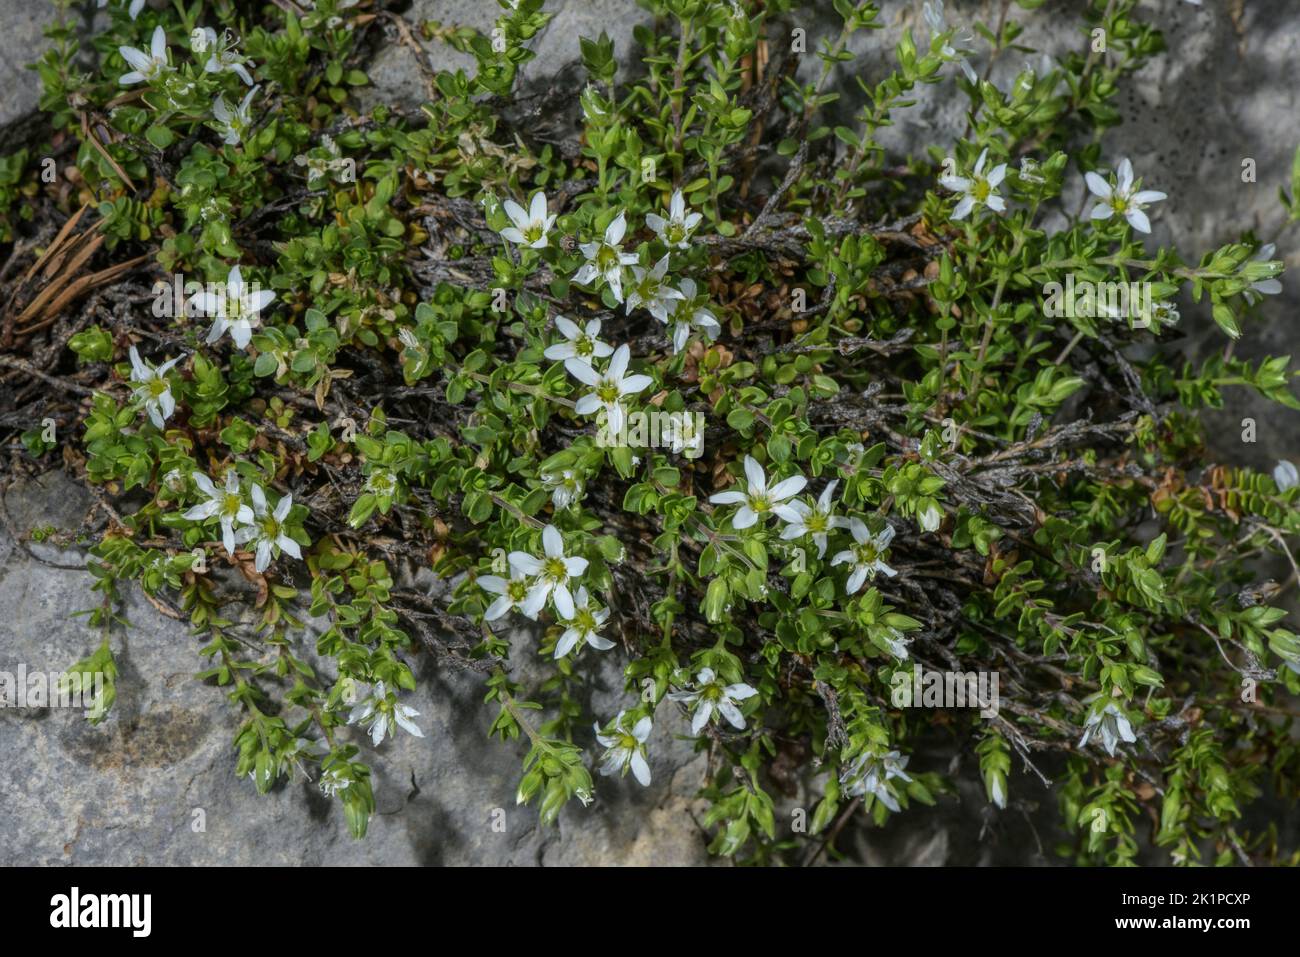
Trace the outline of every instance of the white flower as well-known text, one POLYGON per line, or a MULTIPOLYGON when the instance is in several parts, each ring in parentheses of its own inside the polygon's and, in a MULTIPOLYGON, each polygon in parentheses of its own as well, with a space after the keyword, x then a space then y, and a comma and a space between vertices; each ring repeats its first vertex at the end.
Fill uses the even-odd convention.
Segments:
POLYGON ((227 553, 233 555, 235 548, 235 527, 237 522, 241 527, 254 521, 254 512, 242 499, 239 480, 235 470, 231 468, 226 473, 224 489, 218 489, 207 476, 197 471, 192 474, 192 479, 208 500, 187 510, 183 515, 186 520, 202 522, 219 515, 223 536, 222 540, 227 553))
POLYGON ((919 512, 917 516, 918 522, 922 530, 926 532, 933 532, 937 530, 942 522, 943 514, 942 510, 932 503, 926 505, 924 509, 919 512))
POLYGON ((557 328, 567 341, 551 345, 543 352, 546 358, 557 361, 575 359, 590 364, 593 358, 605 358, 611 355, 614 350, 612 346, 598 338, 601 327, 601 319, 590 319, 583 328, 565 317, 558 315, 555 318, 557 328))
POLYGON ((1180 321, 1180 313, 1175 303, 1165 300, 1152 303, 1149 316, 1147 316, 1148 324, 1153 322, 1158 326, 1174 326, 1180 321))
POLYGON ((364 487, 364 491, 371 493, 381 498, 390 498, 398 491, 398 479, 395 473, 389 469, 377 468, 368 475, 364 487))
POLYGON ((204 40, 203 48, 211 52, 204 67, 205 72, 216 73, 227 71, 235 73, 248 86, 253 86, 254 81, 244 64, 248 62, 246 58, 235 51, 228 32, 219 36, 213 28, 203 28, 204 40))
POLYGON ((888 627, 885 635, 881 640, 893 656, 900 660, 907 660, 909 656, 907 647, 910 642, 900 631, 892 627, 888 627))
POLYGON ((1022 182, 1032 184, 1044 184, 1045 178, 1038 174, 1039 166, 1037 162, 1031 158, 1026 156, 1021 158, 1018 173, 1019 178, 1022 182))
POLYGON ((781 481, 769 489, 763 467, 748 454, 743 461, 747 482, 746 491, 730 490, 711 495, 709 501, 715 504, 741 504, 740 508, 733 517, 732 524, 737 530, 751 527, 769 512, 776 514, 786 522, 796 522, 802 519, 801 514, 789 504, 783 504, 785 499, 797 494, 807 485, 807 479, 797 474, 781 481))
POLYGON ((233 111, 219 93, 213 104, 213 114, 223 138, 223 142, 229 145, 234 145, 240 142, 244 132, 251 123, 250 107, 253 98, 259 88, 255 86, 249 90, 238 106, 233 111))
POLYGON ((622 252, 621 244, 626 228, 626 217, 623 211, 606 228, 602 241, 583 243, 580 248, 587 261, 572 278, 578 284, 589 284, 602 277, 613 292, 616 301, 623 302, 622 281, 623 267, 637 263, 636 255, 622 252))
POLYGON ((644 306, 658 321, 667 323, 669 312, 676 306, 676 300, 684 299, 684 293, 666 284, 665 277, 669 264, 669 257, 666 253, 652 269, 648 270, 638 265, 631 265, 633 281, 626 295, 625 312, 629 315, 636 306, 644 306))
POLYGON ((1094 734, 1100 734, 1103 746, 1109 755, 1113 756, 1120 740, 1132 744, 1136 739, 1129 719, 1117 705, 1111 702, 1099 713, 1090 714, 1085 725, 1085 730, 1078 746, 1083 748, 1094 734))
POLYGON ((1286 460, 1279 460, 1272 473, 1276 485, 1280 492, 1284 492, 1300 483, 1300 474, 1294 464, 1286 460))
POLYGON ((756 689, 742 682, 724 686, 717 679, 712 669, 705 667, 696 676, 696 690, 669 693, 668 699, 695 704, 691 727, 692 734, 697 736, 709 721, 715 710, 735 728, 743 731, 746 727, 746 721, 737 704, 757 694, 756 689))
POLYGON ((353 708, 348 719, 348 725, 359 723, 368 728, 374 746, 380 745, 384 738, 395 733, 395 724, 416 737, 423 738, 423 733, 411 719, 420 713, 409 706, 397 704, 395 694, 387 691, 383 681, 378 681, 375 685, 370 695, 353 708))
POLYGON ((680 286, 680 301, 672 303, 670 319, 674 354, 678 353, 686 344, 693 329, 701 331, 707 341, 713 341, 721 331, 721 326, 704 301, 697 301, 697 287, 695 281, 687 277, 682 280, 680 286))
POLYGON ((162 479, 161 484, 170 491, 178 494, 184 491, 185 487, 184 477, 178 468, 173 468, 166 473, 162 479))
MULTIPOLYGON (((1281 293, 1283 286, 1277 278, 1268 278, 1255 281, 1242 294, 1249 304, 1253 304, 1260 300, 1261 295, 1275 295, 1281 293)), ((1269 243, 1260 247, 1252 261, 1267 262, 1272 260, 1276 250, 1275 244, 1269 243)))
POLYGON ((347 789, 351 782, 338 767, 334 767, 322 773, 319 782, 319 787, 323 794, 332 797, 340 791, 347 789))
POLYGON ((563 657, 583 642, 600 651, 608 650, 614 647, 614 642, 605 638, 598 633, 609 617, 608 609, 593 605, 585 587, 579 587, 576 594, 573 614, 567 617, 566 622, 568 627, 557 643, 554 653, 556 659, 563 657))
POLYGON ((859 797, 869 793, 873 795, 891 811, 898 812, 900 808, 888 785, 890 779, 896 778, 909 782, 913 780, 904 770, 909 760, 897 751, 890 751, 882 755, 871 752, 865 752, 857 757, 841 775, 840 779, 846 796, 859 797))
POLYGON ((852 548, 838 553, 831 559, 831 566, 849 563, 854 567, 846 584, 847 594, 855 594, 868 578, 874 578, 878 572, 890 577, 896 576, 896 571, 883 561, 883 556, 894 535, 893 527, 886 523, 880 533, 873 534, 862 520, 854 518, 849 521, 849 528, 856 542, 852 548))
POLYGON ((782 540, 794 540, 811 534, 818 549, 818 558, 824 557, 826 551, 828 533, 831 529, 845 526, 845 521, 833 515, 833 496, 838 483, 837 479, 831 481, 821 494, 815 506, 811 507, 799 500, 791 501, 788 506, 797 513, 798 517, 786 525, 781 535, 782 540))
POLYGON ((702 430, 702 417, 698 418, 687 411, 670 412, 662 424, 660 433, 661 441, 667 445, 675 455, 685 453, 688 458, 701 456, 703 450, 704 434, 702 430))
POLYGON ((339 700, 346 704, 351 705, 357 701, 359 696, 359 692, 356 679, 350 675, 345 675, 339 678, 338 683, 340 689, 339 700))
MULTIPOLYGON (((977 75, 966 59, 972 52, 967 45, 973 41, 973 36, 968 32, 954 32, 951 42, 945 42, 940 51, 941 55, 949 60, 957 61, 970 82, 977 83, 977 75), (954 48, 953 42, 962 45, 954 48)), ((933 0, 933 5, 930 1, 923 4, 923 13, 931 32, 931 38, 948 32, 945 17, 943 0, 933 0)))
POLYGON ((189 308, 192 313, 216 318, 206 339, 208 343, 215 342, 228 330, 237 347, 245 349, 251 340, 252 330, 261 322, 257 314, 275 299, 275 293, 269 290, 251 290, 243 283, 239 265, 230 270, 224 295, 205 291, 197 294, 189 300, 189 308))
POLYGON ((499 596, 489 605, 484 614, 484 620, 489 622, 499 619, 513 609, 521 608, 528 594, 530 586, 530 578, 521 574, 516 574, 509 580, 493 575, 482 575, 477 578, 477 582, 485 591, 499 596))
POLYGON ((647 762, 645 744, 652 730, 652 719, 648 716, 641 717, 629 732, 624 725, 625 711, 620 711, 614 721, 613 732, 604 734, 598 724, 594 726, 598 742, 607 749, 599 771, 604 777, 620 772, 625 774, 629 768, 638 782, 647 787, 651 782, 651 772, 647 762))
POLYGON ((991 777, 989 783, 990 799, 999 809, 1006 809, 1006 795, 1001 776, 996 774, 991 777))
POLYGON ((581 499, 583 492, 583 484, 577 473, 571 469, 564 469, 558 472, 544 472, 539 475, 544 486, 552 491, 552 502, 556 509, 570 508, 581 499))
POLYGON ((137 349, 134 345, 128 350, 133 371, 132 383, 135 396, 142 400, 150 419, 157 428, 162 429, 166 420, 174 413, 175 403, 166 375, 175 364, 184 357, 179 356, 167 361, 156 368, 152 367, 140 357, 137 349))
POLYGON ((269 566, 274 548, 296 559, 302 559, 299 544, 285 532, 283 524, 292 506, 292 495, 286 494, 279 501, 273 511, 269 508, 263 489, 255 483, 250 487, 255 518, 252 524, 240 531, 236 538, 239 543, 255 542, 255 570, 262 573, 269 566))
POLYGON ((1117 169, 1117 181, 1114 187, 1095 172, 1089 171, 1085 177, 1089 191, 1103 201, 1094 206, 1090 214, 1091 220, 1106 220, 1117 213, 1124 217, 1132 228, 1143 233, 1150 233, 1150 222, 1143 210, 1146 205, 1166 199, 1166 193, 1150 190, 1137 191, 1132 164, 1128 158, 1123 158, 1117 169))
POLYGON ((995 212, 1004 212, 1006 208, 1005 200, 995 191, 1005 177, 1008 164, 1002 163, 995 167, 985 175, 983 171, 988 152, 986 147, 978 157, 970 178, 944 174, 939 180, 941 186, 962 195, 950 218, 955 221, 963 219, 972 212, 976 205, 983 204, 995 212))
POLYGON ((555 221, 556 215, 552 214, 548 215, 548 204, 544 192, 539 191, 532 198, 529 210, 525 211, 521 205, 510 199, 504 200, 503 209, 513 225, 503 228, 499 234, 509 242, 535 249, 545 248, 548 244, 548 233, 555 221))
POLYGON ((654 382, 650 376, 642 374, 625 375, 630 358, 630 349, 625 343, 615 351, 604 373, 597 373, 591 365, 577 358, 565 359, 565 368, 576 378, 594 390, 576 401, 575 410, 579 415, 592 415, 603 407, 606 412, 606 427, 613 436, 622 431, 626 413, 623 403, 624 397, 640 393, 654 382))
POLYGON ((537 557, 519 551, 511 552, 508 557, 509 564, 516 573, 536 577, 519 609, 528 617, 535 618, 553 593, 555 607, 562 619, 572 619, 575 611, 574 601, 568 586, 569 579, 584 574, 589 560, 579 557, 567 557, 564 553, 564 543, 560 532, 552 525, 547 524, 542 531, 543 556, 537 557))
POLYGON ((166 34, 161 25, 155 27, 151 40, 151 46, 148 54, 134 47, 121 46, 117 49, 121 55, 133 69, 119 78, 119 85, 130 85, 143 82, 154 82, 164 74, 173 70, 168 61, 166 34))
MULTIPOLYGON (((128 12, 130 19, 134 21, 145 6, 146 0, 131 0, 128 12)), ((97 8, 104 9, 107 5, 109 0, 97 0, 97 8)))
POLYGON ((702 219, 702 214, 695 212, 688 213, 682 192, 679 188, 671 196, 669 216, 667 220, 656 214, 647 214, 645 218, 646 225, 655 232, 664 243, 671 248, 684 249, 689 248, 691 235, 702 219))

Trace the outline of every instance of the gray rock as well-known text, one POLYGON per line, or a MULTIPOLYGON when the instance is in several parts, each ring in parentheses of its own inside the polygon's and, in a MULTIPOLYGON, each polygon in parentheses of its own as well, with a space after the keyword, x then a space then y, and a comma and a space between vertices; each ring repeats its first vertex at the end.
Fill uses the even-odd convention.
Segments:
MULTIPOLYGON (((112 644, 120 672, 115 710, 103 724, 92 728, 77 709, 0 708, 0 752, 6 755, 6 773, 0 781, 0 864, 493 864, 702 863, 705 843, 688 809, 701 777, 689 743, 673 739, 671 721, 661 721, 650 744, 655 782, 646 790, 629 779, 599 779, 595 804, 567 808, 556 829, 540 829, 534 808, 514 805, 523 745, 487 739, 493 711, 482 703, 481 678, 421 655, 415 662, 420 688, 403 699, 419 711, 423 740, 402 734, 375 750, 355 728, 345 732, 372 758, 377 809, 365 840, 351 839, 338 806, 301 777, 259 797, 251 780, 236 778, 232 740, 239 723, 222 690, 192 679, 206 665, 187 627, 158 613, 134 586, 127 586, 124 612, 131 627, 115 630, 112 644)), ((85 571, 51 567, 33 559, 6 533, 0 534, 0 671, 59 672, 94 650, 100 640, 74 613, 99 603, 85 571)), ((59 472, 9 490, 7 505, 15 528, 79 526, 90 496, 59 472)), ((625 700, 615 658, 601 659, 592 691, 592 711, 604 720, 625 700)), ((79 565, 76 553, 31 544, 39 558, 65 565, 79 565)), ((516 654, 527 660, 529 634, 516 635, 516 654)), ((590 732, 579 743, 595 746, 590 732)))
MULTIPOLYGON (((616 54, 625 65, 634 49, 633 27, 652 22, 648 13, 631 0, 551 0, 544 9, 555 16, 539 34, 528 42, 536 57, 522 68, 519 82, 525 87, 542 84, 580 57, 579 37, 596 38, 604 31, 614 42, 616 54)), ((411 113, 428 99, 428 82, 415 53, 409 46, 395 43, 378 52, 369 69, 371 86, 360 91, 359 100, 365 110, 382 101, 411 113)), ((489 36, 502 10, 494 0, 466 3, 461 0, 416 0, 403 15, 414 27, 431 20, 444 27, 467 26, 489 36)), ((419 41, 425 52, 424 66, 433 71, 462 69, 472 73, 475 65, 473 57, 436 38, 427 42, 419 41)))
POLYGON ((49 0, 0 0, 0 22, 5 26, 0 39, 0 90, 5 91, 0 97, 0 126, 9 123, 36 107, 40 98, 41 86, 38 75, 25 67, 43 52, 47 45, 42 31, 56 19, 56 9, 49 0))

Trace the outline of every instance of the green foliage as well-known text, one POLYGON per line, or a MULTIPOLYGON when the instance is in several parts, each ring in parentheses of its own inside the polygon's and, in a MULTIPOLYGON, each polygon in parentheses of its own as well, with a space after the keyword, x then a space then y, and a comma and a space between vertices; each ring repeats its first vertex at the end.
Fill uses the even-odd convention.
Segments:
MULTIPOLYGON (((1183 359, 1170 346, 1179 301, 1214 318, 1228 342, 1251 334, 1283 263, 1251 236, 1188 260, 1175 248, 1148 249, 1141 201, 1125 207, 1126 169, 1103 149, 1126 78, 1164 48, 1133 0, 1087 3, 1079 35, 1102 29, 1110 47, 1021 70, 1006 89, 966 68, 967 45, 954 24, 903 35, 889 69, 858 70, 849 40, 883 26, 881 5, 835 0, 841 31, 794 46, 787 2, 645 0, 656 29, 637 29, 646 56, 628 68, 606 35, 578 39, 585 86, 545 106, 582 111, 573 135, 538 132, 511 104, 530 41, 549 21, 541 0, 504 1, 491 34, 429 22, 412 28, 473 56, 474 70, 437 73, 421 116, 357 112, 362 32, 373 16, 328 0, 306 13, 218 4, 124 14, 93 39, 101 71, 79 73, 73 29, 61 22, 38 69, 51 128, 74 139, 83 200, 97 210, 107 247, 148 251, 161 274, 227 290, 238 276, 264 300, 221 317, 178 308, 81 327, 67 343, 93 392, 77 429, 85 479, 134 504, 93 548, 100 626, 111 626, 119 581, 174 603, 202 641, 200 680, 222 690, 241 715, 234 768, 262 793, 299 771, 340 802, 352 834, 363 837, 375 804, 365 753, 392 735, 429 732, 405 701, 421 652, 484 673, 493 734, 523 754, 518 797, 549 823, 613 789, 650 781, 665 733, 688 734, 710 758, 702 787, 712 852, 760 863, 816 858, 852 822, 881 824, 952 789, 945 772, 908 764, 918 738, 938 726, 975 755, 989 803, 1008 813, 1035 794, 1043 755, 1056 755, 1063 856, 1083 864, 1135 864, 1148 820, 1174 861, 1282 859, 1290 852, 1241 822, 1267 771, 1283 795, 1300 773, 1285 696, 1300 691, 1300 646, 1274 585, 1255 585, 1259 554, 1290 557, 1300 518, 1287 476, 1207 465, 1201 412, 1241 385, 1294 409, 1289 357, 1183 359), (968 132, 914 157, 889 156, 880 138, 928 86, 963 100, 968 132), (1002 675, 1003 708, 936 711, 890 696, 912 670, 1002 675), (124 46, 147 52, 156 26, 171 44, 167 61, 123 99, 124 46), (582 703, 602 666, 622 672, 623 711, 592 716, 582 703), (1147 285, 1126 311, 1061 296, 1071 288, 1147 285), (401 585, 405 563, 434 568, 445 584, 432 596, 401 585), (1073 200, 1084 174, 1109 217, 1093 218, 1073 200), (839 107, 832 77, 855 75, 852 109, 839 107), (811 809, 805 830, 788 827, 792 799, 811 809), (192 30, 211 26, 217 46, 191 50, 192 30), (545 677, 524 680, 521 657, 538 657, 545 677), (254 641, 228 607, 251 606, 254 641), (532 645, 507 636, 531 618, 532 645)), ((1014 14, 978 31, 980 60, 1023 59, 1023 22, 1014 14)), ((0 228, 16 197, 39 192, 28 155, 0 160, 0 228)), ((108 641, 83 666, 113 671, 108 641)), ((1300 172, 1281 197, 1294 222, 1300 172)), ((29 432, 33 457, 57 446, 29 432)))

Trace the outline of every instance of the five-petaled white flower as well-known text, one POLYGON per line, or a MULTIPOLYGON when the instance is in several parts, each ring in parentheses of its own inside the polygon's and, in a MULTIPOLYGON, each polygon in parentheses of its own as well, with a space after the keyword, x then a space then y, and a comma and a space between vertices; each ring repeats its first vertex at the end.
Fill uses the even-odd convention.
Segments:
POLYGON ((851 595, 856 593, 868 578, 874 578, 878 572, 890 577, 896 576, 896 571, 883 561, 883 556, 894 535, 893 527, 886 523, 880 532, 873 534, 862 520, 853 517, 848 524, 856 544, 851 548, 837 553, 831 560, 831 566, 847 563, 851 564, 853 569, 846 584, 846 592, 851 595))
POLYGON ((249 90, 237 107, 232 110, 219 93, 213 104, 213 114, 223 138, 223 142, 229 145, 238 144, 251 123, 250 107, 254 96, 260 88, 256 86, 249 90))
POLYGON ((669 264, 669 257, 666 253, 651 270, 638 265, 631 265, 633 280, 627 292, 625 302, 625 310, 628 315, 638 306, 644 306, 658 321, 666 323, 670 313, 684 296, 682 292, 668 285, 665 278, 669 264))
POLYGON ((624 725, 626 711, 620 711, 614 721, 614 727, 611 733, 604 733, 598 723, 595 727, 598 742, 607 749, 600 768, 600 773, 604 776, 620 773, 625 774, 630 769, 638 782, 647 787, 651 782, 651 772, 647 761, 645 744, 652 730, 652 719, 648 716, 641 717, 629 731, 624 725))
POLYGON ((521 205, 510 199, 504 200, 503 209, 513 225, 501 229, 500 235, 509 242, 535 249, 545 248, 548 244, 548 233, 557 218, 555 214, 548 214, 548 204, 544 192, 539 191, 532 197, 529 210, 525 211, 521 205))
POLYGON ((203 31, 203 40, 202 49, 207 50, 209 55, 204 67, 205 72, 214 73, 225 71, 233 72, 248 86, 253 86, 254 80, 245 66, 247 58, 237 53, 228 32, 219 35, 212 27, 205 27, 203 31))
POLYGON ((1166 300, 1152 302, 1149 310, 1141 316, 1145 321, 1144 326, 1150 326, 1154 324, 1157 328, 1161 326, 1173 327, 1180 321, 1180 312, 1174 302, 1166 300))
POLYGON ((564 316, 556 315, 555 320, 557 328, 566 341, 553 344, 544 350, 544 357, 557 361, 575 359, 590 364, 594 358, 606 358, 614 352, 614 348, 598 338, 601 327, 601 319, 589 319, 583 328, 564 316))
POLYGON ((673 302, 668 320, 671 326, 672 341, 674 353, 679 353, 686 344, 693 329, 698 329, 708 342, 714 340, 722 329, 718 320, 707 306, 707 302, 697 295, 697 286, 692 278, 682 278, 680 285, 680 301, 673 302))
POLYGON ((301 551, 298 543, 285 532, 284 523, 292 506, 292 494, 286 494, 279 501, 274 510, 270 509, 263 488, 254 482, 251 487, 251 497, 255 519, 235 536, 238 543, 255 542, 255 569, 259 572, 264 572, 271 562, 274 548, 296 559, 301 559, 301 551))
POLYGON ((216 342, 227 330, 238 348, 245 349, 251 340, 252 331, 260 322, 258 313, 275 299, 275 292, 247 287, 242 278, 239 265, 230 270, 224 294, 205 291, 197 294, 188 301, 191 313, 214 318, 214 323, 206 339, 208 343, 216 342))
POLYGON ((1102 200, 1091 209, 1090 217, 1094 220, 1103 220, 1117 214, 1123 216, 1132 228, 1143 233, 1151 233, 1149 219, 1143 210, 1146 205, 1166 199, 1166 193, 1152 190, 1136 190, 1140 182, 1134 182, 1134 171, 1130 160, 1124 157, 1117 168, 1116 183, 1114 187, 1097 173, 1090 170, 1085 176, 1087 186, 1090 192, 1102 200))
MULTIPOLYGON (((146 0, 130 0, 128 11, 130 19, 134 21, 145 6, 146 0)), ((97 0, 96 6, 100 9, 105 8, 108 4, 108 0, 97 0)))
POLYGON ((778 482, 769 489, 763 467, 748 454, 743 461, 747 484, 746 491, 730 490, 711 495, 709 501, 715 504, 741 504, 740 508, 732 518, 732 526, 738 530, 751 527, 770 512, 776 514, 786 522, 801 521, 802 515, 785 500, 799 493, 807 485, 807 479, 800 475, 795 475, 778 482))
POLYGON ((623 211, 607 226, 602 240, 582 244, 580 248, 587 261, 573 276, 573 281, 579 284, 589 284, 602 277, 610 287, 616 301, 623 302, 622 279, 623 268, 637 262, 636 255, 622 252, 621 243, 626 230, 626 215, 623 211))
POLYGON ((696 676, 696 686, 694 690, 669 693, 668 699, 695 704, 691 725, 691 734, 698 735, 716 711, 736 729, 745 730, 746 721, 737 703, 757 695, 757 690, 745 683, 735 683, 724 686, 717 678, 713 670, 706 667, 700 670, 696 676))
POLYGON ((897 778, 910 783, 913 779, 904 771, 909 759, 896 751, 889 751, 882 755, 872 752, 865 752, 857 757, 842 774, 840 779, 846 795, 853 797, 860 797, 869 793, 873 795, 891 811, 897 812, 901 809, 888 785, 889 779, 897 778))
POLYGON ((377 468, 367 476, 364 486, 364 491, 371 493, 381 498, 390 499, 395 495, 399 488, 399 481, 397 475, 390 469, 377 468))
POLYGON ((542 472, 539 477, 545 487, 552 491, 552 504, 558 509, 570 508, 581 499, 583 492, 583 484, 580 477, 574 469, 563 469, 555 472, 542 472))
POLYGON ((557 528, 548 524, 542 531, 543 556, 536 557, 520 551, 511 552, 508 557, 509 564, 516 573, 535 577, 520 609, 528 617, 535 618, 552 595, 556 609, 562 619, 571 619, 575 611, 574 601, 568 586, 569 579, 578 577, 585 572, 589 563, 586 558, 565 556, 563 539, 557 528))
POLYGON ((142 400, 151 422, 158 428, 163 429, 166 420, 174 413, 175 403, 166 375, 175 364, 182 360, 183 356, 178 356, 155 368, 140 357, 137 349, 134 345, 129 348, 130 361, 133 369, 132 383, 136 397, 142 400))
POLYGON ((594 390, 576 401, 575 410, 579 415, 592 415, 603 407, 606 413, 606 427, 612 436, 621 433, 625 421, 626 413, 623 403, 625 397, 639 393, 652 384, 652 378, 644 374, 625 375, 630 358, 630 349, 625 343, 615 351, 605 371, 599 374, 590 364, 577 358, 565 359, 565 368, 576 378, 594 390))
POLYGON ((186 520, 202 522, 219 515, 223 536, 222 540, 227 553, 233 555, 236 543, 235 525, 246 526, 254 521, 254 512, 242 499, 239 479, 234 468, 230 468, 226 473, 224 489, 220 489, 205 475, 197 471, 192 473, 192 479, 208 500, 187 510, 183 515, 186 520))
POLYGON ((522 573, 516 573, 512 578, 508 579, 493 575, 482 575, 477 578, 477 582, 484 590, 497 596, 484 612, 484 620, 490 622, 499 619, 513 609, 521 609, 530 589, 530 578, 522 573))
POLYGON ((791 501, 788 506, 797 513, 798 517, 786 525, 781 535, 782 540, 792 540, 811 535, 818 549, 818 558, 824 557, 827 547, 828 534, 830 530, 845 526, 846 521, 833 515, 833 496, 838 483, 837 479, 831 481, 821 494, 815 506, 810 506, 799 500, 791 501))
POLYGON ((143 82, 153 82, 164 74, 173 70, 169 63, 166 36, 163 26, 158 25, 152 34, 150 50, 148 54, 135 47, 119 46, 119 53, 133 69, 119 78, 119 85, 130 85, 143 82))
MULTIPOLYGON (((950 41, 944 43, 939 53, 948 60, 958 62, 969 81, 973 83, 977 83, 977 75, 967 60, 972 51, 968 46, 973 40, 973 36, 967 31, 955 31, 950 41)), ((923 14, 933 37, 948 32, 944 10, 944 0, 935 0, 923 4, 923 14)))
POLYGON ((608 650, 614 647, 614 642, 605 638, 598 633, 600 629, 609 618, 609 610, 593 604, 586 588, 579 586, 575 598, 574 613, 566 619, 567 629, 561 636, 555 648, 554 655, 556 659, 563 657, 583 642, 600 651, 608 650))
POLYGON ((1007 165, 1003 163, 991 169, 986 175, 983 171, 989 149, 985 148, 978 157, 970 178, 946 174, 940 177, 939 181, 942 186, 962 196, 954 210, 951 217, 954 221, 963 219, 972 212, 976 205, 981 204, 998 213, 1004 212, 1006 208, 1005 200, 995 191, 1006 176, 1007 165))
POLYGON ((682 191, 679 189, 674 191, 670 201, 669 217, 666 219, 654 213, 647 214, 645 218, 646 225, 670 248, 685 249, 689 247, 689 241, 692 234, 702 219, 702 214, 688 211, 682 191))
POLYGON ((1272 475, 1279 491, 1284 492, 1300 484, 1300 473, 1295 465, 1287 460, 1279 460, 1273 470, 1272 475))
MULTIPOLYGON (((1283 286, 1277 278, 1266 278, 1252 282, 1249 288, 1242 293, 1243 297, 1252 305, 1261 300, 1261 295, 1276 295, 1282 292, 1283 286)), ((1250 261, 1261 262, 1271 261, 1277 248, 1273 242, 1262 245, 1250 261)))
POLYGON ((348 719, 348 725, 359 723, 368 729, 374 746, 380 745, 386 736, 395 735, 395 724, 416 737, 423 738, 423 734, 419 727, 410 719, 419 715, 418 711, 408 706, 397 704, 396 695, 386 690, 383 680, 375 684, 371 694, 353 708, 348 719))
POLYGON ((1136 740, 1130 720, 1115 703, 1109 702, 1101 712, 1095 712, 1090 714, 1085 724, 1085 729, 1078 746, 1083 748, 1094 735, 1100 735, 1103 746, 1109 755, 1113 756, 1120 741, 1133 744, 1136 740))

